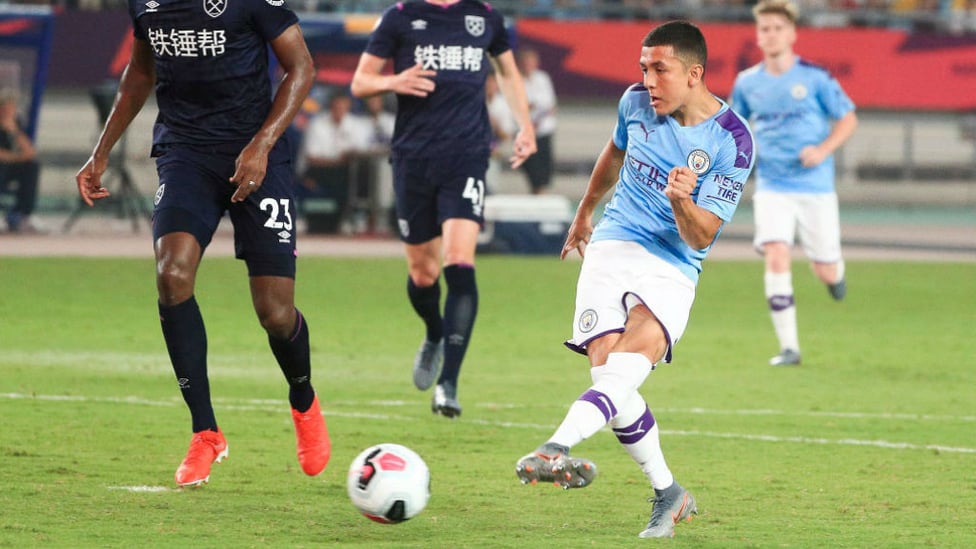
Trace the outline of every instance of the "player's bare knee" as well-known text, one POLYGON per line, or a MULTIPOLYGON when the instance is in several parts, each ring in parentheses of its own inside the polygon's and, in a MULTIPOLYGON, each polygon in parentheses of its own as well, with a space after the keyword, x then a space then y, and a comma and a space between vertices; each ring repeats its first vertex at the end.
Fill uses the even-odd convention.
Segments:
POLYGON ((440 275, 440 270, 437 263, 426 262, 421 264, 413 264, 409 265, 409 275, 414 284, 419 287, 429 287, 435 283, 440 275))
POLYGON ((271 305, 256 307, 257 318, 263 329, 271 336, 280 339, 290 338, 294 330, 296 318, 294 307, 271 305))
POLYGON ((821 282, 825 284, 829 284, 836 283, 838 280, 837 271, 838 273, 837 263, 831 263, 813 262, 811 265, 811 269, 821 282))
POLYGON ((192 270, 186 269, 173 264, 166 265, 157 265, 157 275, 156 279, 159 301, 163 305, 170 306, 178 304, 190 298, 193 294, 194 290, 195 276, 192 270))

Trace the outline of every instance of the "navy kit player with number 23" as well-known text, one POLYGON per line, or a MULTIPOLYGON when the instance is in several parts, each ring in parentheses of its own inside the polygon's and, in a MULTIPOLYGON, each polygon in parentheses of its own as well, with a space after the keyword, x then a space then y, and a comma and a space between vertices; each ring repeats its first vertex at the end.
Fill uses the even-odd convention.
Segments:
POLYGON ((153 131, 152 155, 156 160, 159 183, 155 196, 152 227, 154 243, 159 316, 167 349, 184 399, 191 413, 193 435, 188 451, 174 478, 181 487, 208 483, 212 463, 221 461, 228 453, 228 444, 214 417, 207 370, 207 335, 194 291, 199 262, 225 212, 233 225, 236 256, 247 264, 251 301, 274 356, 289 385, 289 400, 296 431, 298 460, 305 474, 316 475, 324 469, 330 456, 330 440, 311 378, 308 326, 294 303, 296 248, 294 223, 295 197, 288 141, 282 137, 313 83, 314 67, 295 14, 279 0, 129 0, 134 38, 130 60, 121 78, 113 106, 91 157, 75 177, 81 197, 90 205, 110 194, 101 184, 109 153, 154 90, 159 110, 153 131), (284 73, 274 93, 269 75, 269 45, 284 73))
POLYGON ((486 106, 485 81, 492 69, 520 127, 510 162, 515 169, 537 150, 522 79, 517 69, 502 16, 487 3, 469 0, 399 2, 386 10, 374 29, 353 78, 352 93, 361 98, 393 91, 397 98, 397 115, 392 145, 392 159, 396 213, 408 263, 407 294, 414 309, 426 325, 426 335, 415 358, 412 378, 417 389, 426 390, 437 381, 431 405, 433 413, 456 418, 462 411, 456 395, 459 372, 469 341, 478 306, 474 261, 477 238, 483 218, 486 173, 490 154, 491 130, 486 106), (440 308, 440 278, 442 262, 447 291, 443 315, 440 308), (393 75, 382 72, 389 59, 393 61, 393 75))

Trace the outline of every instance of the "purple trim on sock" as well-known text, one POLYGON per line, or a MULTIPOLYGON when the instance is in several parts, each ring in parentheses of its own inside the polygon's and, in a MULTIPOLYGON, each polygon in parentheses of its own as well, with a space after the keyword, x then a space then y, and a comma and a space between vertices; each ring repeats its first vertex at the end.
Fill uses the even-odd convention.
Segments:
POLYGON ((643 438, 655 424, 655 420, 649 408, 645 407, 645 412, 632 424, 626 427, 620 428, 614 428, 613 431, 618 440, 622 444, 635 444, 643 438))
POLYGON ((767 301, 770 309, 775 312, 779 312, 794 306, 794 296, 792 295, 774 295, 769 297, 767 301))
POLYGON ((597 407, 604 416, 607 422, 617 415, 617 411, 613 403, 608 396, 601 392, 589 389, 578 398, 579 401, 585 401, 590 403, 597 407))
POLYGON ((289 338, 289 342, 294 342, 301 332, 304 321, 304 318, 301 312, 296 308, 295 310, 297 318, 293 335, 289 338))

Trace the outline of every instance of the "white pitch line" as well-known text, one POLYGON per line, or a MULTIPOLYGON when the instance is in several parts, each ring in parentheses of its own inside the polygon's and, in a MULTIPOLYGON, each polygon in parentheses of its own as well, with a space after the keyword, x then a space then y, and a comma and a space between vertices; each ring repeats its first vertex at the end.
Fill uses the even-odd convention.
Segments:
POLYGON ((908 450, 927 450, 951 453, 976 454, 976 448, 941 446, 943 445, 922 445, 911 443, 886 441, 882 440, 836 439, 831 439, 812 437, 784 437, 768 435, 757 435, 675 430, 661 430, 665 435, 704 437, 772 442, 789 442, 805 444, 863 446, 891 449, 908 450))
MULTIPOLYGON (((934 444, 920 444, 880 440, 842 439, 831 439, 815 437, 764 435, 683 430, 661 430, 662 435, 700 437, 783 443, 872 447, 899 450, 925 450, 949 453, 976 454, 976 448, 946 446, 934 444)), ((15 400, 40 400, 56 402, 83 402, 110 403, 155 406, 174 406, 183 404, 175 399, 167 401, 152 400, 136 397, 89 397, 81 395, 31 395, 19 393, 0 393, 0 398, 15 400)), ((225 408, 242 411, 278 411, 287 409, 287 401, 268 399, 242 400, 222 399, 225 408), (241 402, 244 404, 234 404, 230 402, 241 402)), ((415 421, 420 419, 414 416, 363 412, 346 412, 327 408, 324 412, 327 417, 337 417, 380 420, 415 421)), ((465 419, 464 423, 500 428, 511 428, 550 431, 556 426, 544 424, 500 421, 480 419, 465 419)), ((372 404, 379 406, 390 405, 399 406, 402 401, 373 401, 372 404)), ((732 413, 728 411, 712 411, 716 413, 732 413)), ((359 401, 359 407, 368 403, 359 401)), ((704 413, 704 409, 697 409, 700 413, 704 413)))
POLYGON ((108 486, 107 490, 115 490, 139 493, 154 493, 176 491, 170 488, 161 486, 108 486))
POLYGON ((654 412, 682 413, 708 415, 760 415, 783 416, 829 417, 855 419, 875 419, 905 421, 947 421, 976 422, 976 416, 965 415, 961 416, 897 413, 872 413, 850 412, 818 412, 814 411, 806 412, 796 412, 764 409, 742 410, 721 410, 701 408, 655 408, 654 412))
MULTIPOLYGON (((2 350, 0 354, 0 361, 29 363, 33 367, 76 365, 83 362, 87 368, 118 372, 152 372, 164 375, 172 375, 169 359, 164 351, 156 353, 110 353, 98 351, 86 352, 69 352, 54 350, 35 352, 12 350, 2 350)), ((801 417, 825 417, 855 419, 872 419, 890 421, 920 421, 976 423, 976 415, 946 415, 895 413, 877 413, 818 411, 792 411, 761 409, 720 410, 697 407, 687 408, 667 408, 660 407, 652 409, 657 413, 712 415, 757 415, 801 417)), ((251 366, 266 364, 267 360, 256 359, 251 355, 220 354, 210 358, 211 365, 220 376, 253 379, 280 379, 280 373, 277 368, 256 368, 251 366)), ((377 401, 333 401, 333 405, 361 406, 366 405, 383 407, 412 406, 413 402, 395 400, 377 401)), ((497 409, 541 408, 540 404, 503 403, 483 402, 475 405, 480 408, 497 409)), ((552 405, 564 409, 565 405, 552 405)))

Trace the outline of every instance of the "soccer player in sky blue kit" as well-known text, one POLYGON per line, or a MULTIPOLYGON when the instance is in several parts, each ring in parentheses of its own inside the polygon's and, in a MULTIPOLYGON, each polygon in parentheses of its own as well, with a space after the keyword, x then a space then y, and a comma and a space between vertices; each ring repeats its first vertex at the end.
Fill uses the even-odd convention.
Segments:
POLYGON ((214 417, 207 371, 207 336, 193 288, 201 258, 225 212, 234 226, 236 256, 247 264, 252 304, 274 355, 289 385, 289 400, 296 431, 298 460, 305 474, 316 475, 324 469, 330 457, 330 440, 311 378, 308 326, 294 303, 296 262, 295 195, 288 142, 282 136, 313 84, 314 67, 295 14, 280 1, 264 0, 129 0, 134 39, 130 60, 121 78, 115 102, 91 157, 75 177, 80 194, 88 205, 110 194, 101 184, 110 151, 155 89, 159 112, 153 131, 152 155, 156 160, 159 183, 155 196, 152 227, 156 265, 159 316, 167 349, 184 399, 191 413, 193 434, 188 452, 174 475, 179 486, 195 486, 208 482, 212 464, 228 455, 228 444, 214 417), (269 76, 269 44, 284 74, 273 96, 269 76))
POLYGON ((396 214, 408 264, 407 294, 412 305, 425 324, 427 332, 413 363, 413 382, 418 389, 426 390, 437 380, 431 404, 433 413, 454 418, 462 413, 457 394, 459 372, 470 338, 478 307, 474 261, 478 234, 483 220, 485 177, 490 156, 491 129, 486 106, 485 81, 492 67, 520 128, 514 140, 511 167, 518 168, 536 149, 536 139, 529 114, 524 86, 511 50, 502 15, 485 2, 469 0, 399 2, 386 10, 374 29, 354 75, 351 89, 360 98, 391 91, 397 96, 397 116, 391 150, 396 214), (447 292, 442 316, 440 306, 440 276, 442 263, 447 292), (382 72, 392 58, 393 74, 382 72))
POLYGON ((763 0, 753 7, 758 41, 764 61, 738 74, 729 104, 751 123, 758 144, 757 189, 754 196, 755 246, 765 257, 764 286, 774 328, 781 351, 769 361, 774 366, 799 365, 801 360, 791 269, 791 249, 797 234, 816 276, 827 285, 830 295, 839 302, 846 296, 846 284, 841 249, 838 204, 834 186, 835 168, 832 153, 849 138, 857 126, 855 107, 836 80, 823 68, 807 62, 795 55, 797 7, 786 0, 763 0))
POLYGON ((588 460, 568 455, 570 449, 609 423, 618 440, 646 474, 655 493, 650 520, 639 537, 673 537, 675 524, 697 512, 695 500, 674 478, 665 461, 654 416, 638 389, 658 363, 671 361, 673 349, 686 329, 703 259, 735 211, 754 162, 754 143, 746 122, 710 92, 705 84, 707 49, 703 34, 691 23, 676 20, 655 28, 644 38, 638 59, 644 81, 629 88, 620 99, 614 134, 598 158, 560 255, 576 250, 584 257, 578 281, 573 336, 566 346, 588 356, 592 386, 573 403, 560 426, 546 443, 516 462, 516 473, 523 483, 552 482, 567 489, 588 486, 596 475, 596 466, 588 460), (595 230, 591 218, 601 198, 614 186, 615 190, 595 230))

